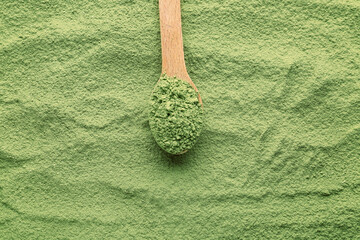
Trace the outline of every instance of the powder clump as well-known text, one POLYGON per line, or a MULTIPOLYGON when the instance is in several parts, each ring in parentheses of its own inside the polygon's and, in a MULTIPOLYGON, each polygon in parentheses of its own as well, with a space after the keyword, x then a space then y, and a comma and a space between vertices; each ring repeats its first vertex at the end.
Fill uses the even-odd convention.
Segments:
POLYGON ((156 85, 151 97, 151 110, 149 116, 149 121, 151 130, 154 137, 159 146, 168 153, 175 154, 179 154, 192 148, 201 132, 203 120, 203 110, 198 98, 198 94, 191 85, 184 81, 177 78, 164 75, 162 75, 158 84, 156 85))

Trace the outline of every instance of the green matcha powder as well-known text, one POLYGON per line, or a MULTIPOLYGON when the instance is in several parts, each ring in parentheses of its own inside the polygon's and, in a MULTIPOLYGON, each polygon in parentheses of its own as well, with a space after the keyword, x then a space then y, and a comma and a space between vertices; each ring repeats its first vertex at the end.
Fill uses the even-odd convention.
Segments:
POLYGON ((203 110, 198 98, 198 94, 191 85, 184 81, 179 79, 163 75, 153 91, 151 98, 151 110, 149 116, 149 121, 151 130, 154 137, 159 146, 168 153, 175 154, 180 154, 192 148, 201 132, 203 120, 203 110))

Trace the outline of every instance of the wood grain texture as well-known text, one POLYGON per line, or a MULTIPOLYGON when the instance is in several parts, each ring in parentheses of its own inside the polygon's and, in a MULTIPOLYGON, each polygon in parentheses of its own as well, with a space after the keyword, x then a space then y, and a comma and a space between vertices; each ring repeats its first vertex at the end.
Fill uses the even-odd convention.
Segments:
MULTIPOLYGON (((180 0, 159 0, 160 26, 161 36, 162 58, 162 74, 166 74, 169 76, 178 78, 188 82, 196 91, 198 91, 195 85, 188 74, 185 63, 183 47, 182 31, 181 22, 181 15, 180 0)), ((198 97, 201 104, 202 104, 202 100, 199 93, 198 97)))

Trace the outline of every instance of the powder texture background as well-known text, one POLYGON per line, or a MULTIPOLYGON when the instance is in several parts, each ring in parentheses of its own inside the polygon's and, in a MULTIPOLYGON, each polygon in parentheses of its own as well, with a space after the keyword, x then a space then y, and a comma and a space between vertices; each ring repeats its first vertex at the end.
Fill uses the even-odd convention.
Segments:
POLYGON ((199 90, 204 101, 206 123, 195 147, 184 156, 170 157, 158 147, 151 135, 148 123, 149 96, 160 75, 161 65, 158 3, 154 0, 52 1, 0 1, 0 239, 295 239, 359 239, 360 131, 360 2, 356 0, 298 0, 292 1, 182 0, 182 13, 185 56, 189 73, 199 90))

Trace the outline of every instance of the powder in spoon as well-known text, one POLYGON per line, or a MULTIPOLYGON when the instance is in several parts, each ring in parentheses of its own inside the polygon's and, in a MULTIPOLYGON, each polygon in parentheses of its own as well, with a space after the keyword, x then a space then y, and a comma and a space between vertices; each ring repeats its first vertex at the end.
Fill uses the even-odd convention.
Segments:
POLYGON ((159 146, 168 153, 175 154, 181 153, 192 148, 201 132, 203 120, 203 110, 199 101, 198 94, 190 84, 182 80, 176 78, 163 75, 158 83, 155 87, 151 99, 151 110, 149 116, 149 121, 151 130, 154 137, 159 146))

